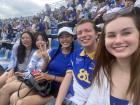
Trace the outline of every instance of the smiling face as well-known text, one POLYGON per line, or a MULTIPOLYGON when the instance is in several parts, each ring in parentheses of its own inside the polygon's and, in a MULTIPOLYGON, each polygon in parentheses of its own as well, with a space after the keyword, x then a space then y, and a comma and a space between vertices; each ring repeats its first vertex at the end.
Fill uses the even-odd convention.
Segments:
POLYGON ((96 41, 96 32, 94 28, 93 29, 93 24, 89 22, 85 22, 87 23, 79 24, 81 25, 77 26, 77 38, 81 45, 85 48, 87 48, 91 47, 91 48, 95 45, 96 41))
POLYGON ((139 41, 139 34, 140 34, 132 18, 128 17, 119 17, 114 20, 108 23, 105 28, 105 45, 108 52, 114 56, 119 59, 126 58, 130 58, 133 53, 138 49, 139 41))
POLYGON ((43 37, 40 35, 39 34, 36 40, 36 44, 37 48, 41 48, 39 47, 42 46, 42 42, 44 42, 43 37))
POLYGON ((21 41, 22 43, 26 48, 30 48, 32 44, 32 39, 28 33, 24 33, 21 37, 21 41))
POLYGON ((73 39, 72 35, 68 34, 70 33, 65 32, 63 33, 59 36, 59 41, 62 46, 62 48, 67 48, 71 47, 72 41, 73 43, 73 39))

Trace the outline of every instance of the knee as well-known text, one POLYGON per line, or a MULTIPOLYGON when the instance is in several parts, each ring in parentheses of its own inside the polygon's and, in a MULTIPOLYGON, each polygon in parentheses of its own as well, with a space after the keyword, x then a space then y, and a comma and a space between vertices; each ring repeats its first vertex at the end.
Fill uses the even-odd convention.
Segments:
POLYGON ((27 104, 22 100, 18 100, 16 104, 17 105, 29 105, 27 104))
POLYGON ((18 99, 18 97, 17 92, 16 92, 12 94, 10 98, 10 104, 13 105, 16 103, 17 103, 18 99))
POLYGON ((8 94, 10 89, 8 85, 6 84, 0 89, 0 93, 4 94, 8 94))

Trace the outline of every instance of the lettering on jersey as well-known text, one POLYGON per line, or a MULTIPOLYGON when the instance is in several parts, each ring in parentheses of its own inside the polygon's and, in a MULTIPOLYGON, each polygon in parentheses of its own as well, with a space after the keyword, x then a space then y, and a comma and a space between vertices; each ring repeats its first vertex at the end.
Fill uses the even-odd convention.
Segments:
POLYGON ((77 57, 76 60, 76 64, 79 64, 83 59, 77 57))
POLYGON ((78 76, 78 78, 82 81, 84 81, 88 83, 92 83, 89 81, 89 75, 87 71, 83 69, 80 69, 80 71, 77 76, 78 76))

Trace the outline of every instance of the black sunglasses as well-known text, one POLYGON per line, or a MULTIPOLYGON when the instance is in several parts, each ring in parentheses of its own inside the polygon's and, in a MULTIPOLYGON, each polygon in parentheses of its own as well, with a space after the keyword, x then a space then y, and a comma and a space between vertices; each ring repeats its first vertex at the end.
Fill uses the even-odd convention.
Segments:
POLYGON ((133 6, 129 6, 131 7, 124 8, 116 12, 110 13, 109 14, 105 14, 103 15, 103 19, 105 22, 113 19, 118 16, 125 15, 130 13, 137 14, 138 16, 137 12, 133 6))

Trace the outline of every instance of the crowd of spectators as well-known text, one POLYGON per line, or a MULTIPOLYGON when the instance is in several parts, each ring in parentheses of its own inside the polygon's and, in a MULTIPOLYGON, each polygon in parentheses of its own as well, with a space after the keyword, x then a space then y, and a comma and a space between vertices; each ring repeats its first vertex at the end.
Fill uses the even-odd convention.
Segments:
MULTIPOLYGON (((83 18, 88 19, 96 20, 96 24, 104 23, 103 22, 102 15, 106 13, 114 12, 115 11, 122 8, 127 7, 134 4, 135 0, 66 0, 65 5, 63 5, 59 8, 51 10, 53 9, 47 4, 45 6, 45 10, 42 12, 34 16, 22 17, 17 17, 17 18, 1 20, 0 23, 0 38, 3 40, 7 40, 16 41, 19 37, 21 32, 22 32, 25 30, 32 30, 33 32, 38 31, 40 32, 45 31, 48 35, 52 35, 57 34, 58 29, 64 25, 74 28, 76 23, 83 18)), ((136 4, 140 4, 139 2, 136 4)))

